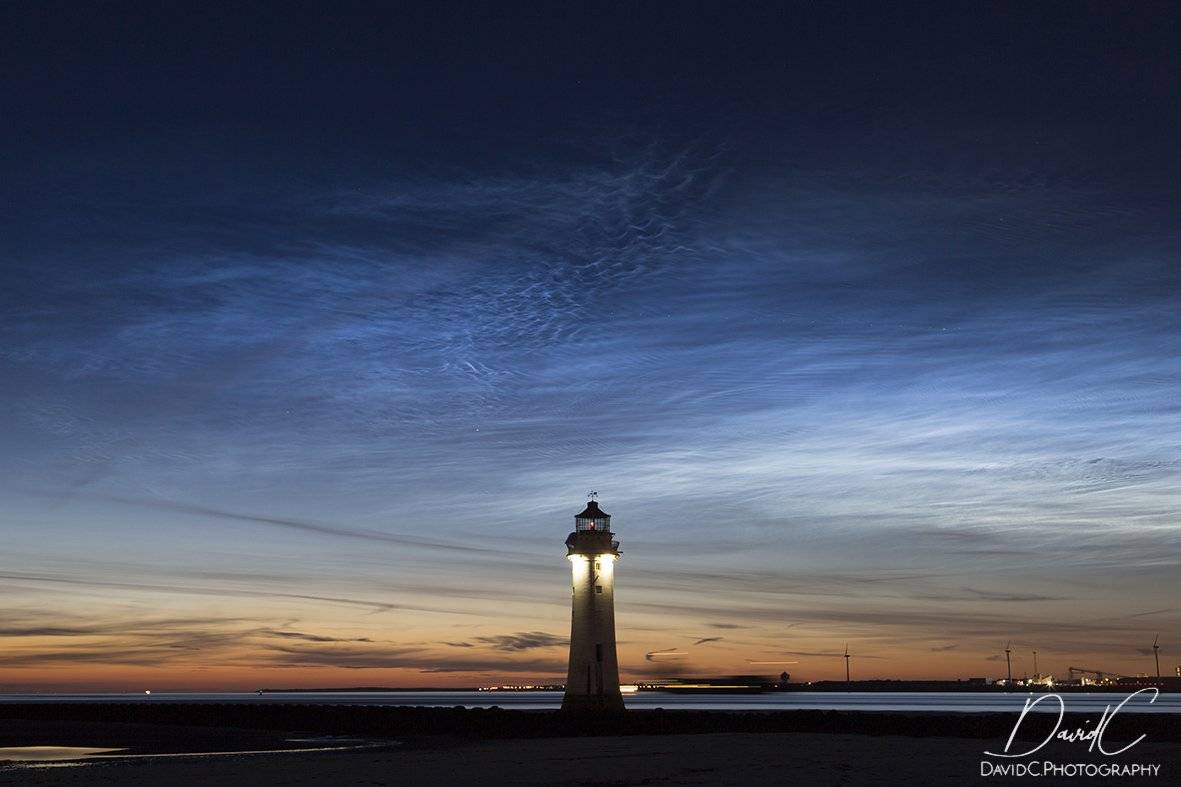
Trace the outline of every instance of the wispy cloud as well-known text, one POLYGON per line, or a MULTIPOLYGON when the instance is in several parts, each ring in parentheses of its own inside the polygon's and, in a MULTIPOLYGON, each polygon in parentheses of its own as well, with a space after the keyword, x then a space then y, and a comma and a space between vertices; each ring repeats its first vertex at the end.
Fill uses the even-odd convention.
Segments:
POLYGON ((147 591, 170 594, 220 596, 228 597, 289 599, 364 607, 379 611, 399 609, 401 605, 389 602, 351 598, 237 588, 190 586, 142 582, 124 582, 91 578, 79 578, 19 573, 0 573, 0 579, 12 582, 147 591))
POLYGON ((568 639, 539 631, 519 632, 514 634, 487 636, 481 636, 474 638, 479 642, 490 645, 498 650, 509 651, 521 651, 567 645, 568 639))
POLYGON ((119 497, 119 496, 87 494, 90 499, 102 499, 123 504, 177 513, 271 526, 333 537, 388 543, 404 546, 480 554, 484 553, 497 554, 505 551, 491 548, 460 544, 384 532, 341 527, 295 519, 229 511, 193 504, 159 499, 119 497))
POLYGON ((293 631, 280 631, 264 629, 257 632, 263 636, 275 638, 319 643, 340 642, 350 643, 354 642, 371 643, 373 639, 366 637, 339 637, 306 633, 293 631))

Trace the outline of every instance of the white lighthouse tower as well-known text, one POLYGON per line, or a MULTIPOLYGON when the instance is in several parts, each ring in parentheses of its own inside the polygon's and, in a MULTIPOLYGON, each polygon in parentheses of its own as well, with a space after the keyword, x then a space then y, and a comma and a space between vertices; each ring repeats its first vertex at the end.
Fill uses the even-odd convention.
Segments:
POLYGON ((620 711, 624 709, 620 688, 616 647, 614 615, 614 565, 620 554, 610 528, 610 515, 602 511, 592 493, 585 509, 575 517, 575 529, 565 541, 572 568, 572 618, 568 672, 562 709, 570 711, 620 711))

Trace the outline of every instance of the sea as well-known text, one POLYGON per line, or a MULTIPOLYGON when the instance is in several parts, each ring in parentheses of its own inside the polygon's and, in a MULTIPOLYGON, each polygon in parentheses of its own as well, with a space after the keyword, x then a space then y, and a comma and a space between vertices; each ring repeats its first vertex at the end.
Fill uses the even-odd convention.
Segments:
MULTIPOLYGON (((643 692, 625 695, 625 705, 630 709, 682 709, 732 711, 827 710, 954 713, 1021 712, 1027 701, 1042 698, 1031 711, 1059 713, 1058 696, 1068 713, 1101 713, 1109 706, 1114 710, 1126 699, 1120 713, 1181 713, 1181 693, 1162 693, 1153 700, 1151 691, 1129 698, 1129 694, 1072 692, 1056 695, 1040 692, 792 692, 736 695, 720 694, 676 694, 664 692, 643 692)), ((187 693, 175 692, 127 693, 31 694, 0 694, 0 704, 60 702, 81 703, 241 703, 258 704, 285 703, 337 705, 500 708, 527 710, 553 710, 561 707, 561 691, 360 691, 348 692, 187 693)))

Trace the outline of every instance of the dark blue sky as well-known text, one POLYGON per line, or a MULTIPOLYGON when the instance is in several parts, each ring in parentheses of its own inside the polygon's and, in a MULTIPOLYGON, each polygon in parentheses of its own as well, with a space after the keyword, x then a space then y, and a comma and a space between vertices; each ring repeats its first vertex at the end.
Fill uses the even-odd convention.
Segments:
POLYGON ((0 14, 0 519, 6 534, 0 581, 12 627, 0 685, 113 685, 149 674, 178 685, 253 685, 271 670, 299 668, 309 684, 334 667, 392 669, 362 683, 559 674, 567 614, 561 542, 587 488, 599 489, 628 553, 618 576, 623 672, 657 669, 642 654, 710 638, 680 669, 741 670, 746 663, 799 652, 805 678, 842 673, 839 645, 849 639, 878 674, 993 675, 999 641, 1037 647, 1055 670, 1083 654, 1116 670, 1142 670, 1144 638, 1181 620, 1169 590, 1177 586, 1181 302, 1178 12, 1167 3, 949 3, 733 9, 729 4, 451 5, 408 13, 345 3, 297 7, 7 3, 0 14))

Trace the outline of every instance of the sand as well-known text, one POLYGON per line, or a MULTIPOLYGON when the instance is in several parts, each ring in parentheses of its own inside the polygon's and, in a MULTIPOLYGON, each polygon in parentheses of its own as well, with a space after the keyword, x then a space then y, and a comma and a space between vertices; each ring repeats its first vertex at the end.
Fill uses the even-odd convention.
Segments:
MULTIPOLYGON (((901 784, 978 784, 985 750, 1001 751, 1015 720, 1011 714, 914 714, 800 711, 753 713, 643 710, 615 716, 582 717, 556 713, 487 709, 286 705, 278 706, 179 704, 146 705, 47 703, 0 708, 0 748, 48 746, 122 749, 111 756, 87 755, 75 763, 0 763, 0 784, 125 785, 420 785, 901 784), (298 751, 294 749, 348 746, 334 750, 298 751)), ((1158 776, 1138 779, 1035 778, 1036 784, 1181 784, 1181 718, 1171 714, 1146 714, 1117 719, 1107 740, 1113 748, 1142 734, 1149 738, 1115 759, 1087 753, 1087 742, 1055 742, 1029 760, 1159 765, 1158 776)), ((1039 742, 1053 729, 1057 718, 1048 714, 1022 725, 1022 739, 1039 742)), ((1093 723, 1079 717, 1060 729, 1093 723)))
MULTIPOLYGON (((989 743, 970 739, 790 733, 729 733, 723 734, 669 735, 457 742, 435 741, 420 748, 400 746, 339 752, 263 754, 105 761, 80 767, 0 767, 0 784, 45 785, 111 784, 116 785, 443 785, 509 784, 520 785, 574 785, 965 784, 986 782, 979 775, 982 751, 989 743)), ((1134 781, 1161 785, 1181 782, 1181 745, 1147 741, 1114 761, 1161 764, 1161 776, 1134 781)), ((1038 753, 1058 762, 1086 761, 1085 746, 1061 744, 1055 751, 1038 753)), ((1036 784, 1120 784, 1128 780, 1038 778, 1036 784)))

